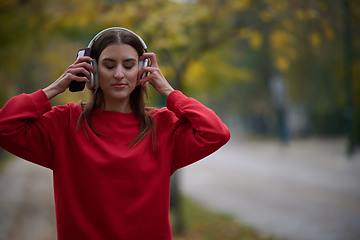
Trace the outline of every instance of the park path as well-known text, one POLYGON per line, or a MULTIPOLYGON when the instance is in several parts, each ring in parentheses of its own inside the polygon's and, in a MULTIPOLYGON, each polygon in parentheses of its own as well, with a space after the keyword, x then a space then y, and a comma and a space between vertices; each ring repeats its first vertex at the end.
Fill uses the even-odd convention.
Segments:
POLYGON ((4 170, 0 175, 0 240, 52 240, 56 239, 56 229, 54 203, 52 180, 52 171, 17 158, 8 162, 4 170))
POLYGON ((276 142, 251 141, 232 138, 230 142, 219 151, 205 159, 193 165, 181 170, 181 187, 184 193, 194 198, 199 202, 213 209, 230 214, 240 221, 256 227, 264 233, 293 240, 360 240, 360 157, 359 153, 351 159, 346 158, 344 154, 345 140, 320 140, 316 139, 292 141, 288 146, 281 146, 276 142))
MULTIPOLYGON (((343 149, 345 144, 343 140, 316 140, 292 141, 288 147, 282 147, 276 142, 262 142, 237 139, 233 137, 231 141, 219 151, 205 159, 182 170, 181 186, 184 192, 214 210, 230 214, 240 221, 256 227, 265 233, 287 238, 291 240, 351 240, 360 239, 360 154, 349 160, 343 154, 343 149)), ((52 174, 50 170, 46 169, 17 158, 9 162, 0 176, 0 240, 56 240, 56 231, 52 182, 52 174)))

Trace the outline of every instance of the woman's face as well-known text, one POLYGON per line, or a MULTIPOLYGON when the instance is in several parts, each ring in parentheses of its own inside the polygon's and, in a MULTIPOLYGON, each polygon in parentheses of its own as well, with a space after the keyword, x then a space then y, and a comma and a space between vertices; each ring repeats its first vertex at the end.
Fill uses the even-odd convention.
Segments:
POLYGON ((104 93, 105 103, 107 107, 117 108, 116 106, 127 104, 129 106, 130 93, 135 89, 137 82, 138 68, 138 59, 139 57, 137 51, 131 46, 127 44, 117 43, 115 44, 111 44, 105 48, 99 56, 98 65, 98 70, 100 82, 100 87, 104 93))

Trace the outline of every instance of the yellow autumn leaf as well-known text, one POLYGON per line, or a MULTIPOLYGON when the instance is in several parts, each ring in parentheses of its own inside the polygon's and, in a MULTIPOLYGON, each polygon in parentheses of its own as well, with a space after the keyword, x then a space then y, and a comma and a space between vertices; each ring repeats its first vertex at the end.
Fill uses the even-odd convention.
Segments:
POLYGON ((239 68, 234 71, 233 77, 236 82, 248 82, 253 80, 254 78, 254 73, 251 69, 245 68, 239 68))
POLYGON ((290 20, 289 19, 285 19, 284 21, 283 19, 283 25, 285 28, 286 29, 290 31, 294 30, 295 26, 294 28, 294 23, 290 20))
POLYGON ((196 61, 192 61, 187 68, 185 74, 185 85, 196 86, 200 86, 203 84, 202 81, 203 80, 206 73, 206 69, 204 65, 200 62, 196 61))
POLYGON ((233 10, 235 10, 242 11, 247 9, 250 8, 251 4, 252 4, 252 0, 236 0, 234 1, 229 1, 230 8, 233 10))
POLYGON ((270 22, 271 20, 271 16, 269 12, 265 11, 261 11, 259 14, 260 19, 264 22, 270 22))
POLYGON ((257 31, 253 31, 250 36, 249 41, 250 46, 255 50, 259 50, 262 46, 263 41, 263 37, 261 33, 257 31))
POLYGON ((280 48, 284 46, 289 44, 290 40, 290 35, 284 31, 278 30, 276 30, 271 33, 270 38, 272 46, 276 48, 280 48))
POLYGON ((290 65, 289 60, 284 57, 280 56, 279 55, 276 59, 276 66, 278 69, 278 70, 282 72, 286 72, 289 68, 290 65))
POLYGON ((334 30, 328 27, 325 29, 325 34, 328 39, 330 40, 334 40, 335 38, 335 34, 334 30))
POLYGON ((244 27, 245 28, 240 28, 238 32, 239 37, 243 39, 246 39, 250 37, 252 31, 251 30, 251 29, 244 27))
POLYGON ((171 78, 175 75, 174 68, 172 66, 168 65, 162 65, 161 68, 161 70, 165 78, 171 78))
POLYGON ((316 18, 318 14, 317 13, 314 9, 308 9, 306 12, 307 17, 310 19, 315 19, 316 18))
POLYGON ((306 18, 306 14, 305 11, 301 10, 302 9, 297 9, 295 12, 295 16, 300 20, 304 20, 306 18))
POLYGON ((322 42, 321 36, 317 33, 311 33, 309 36, 309 41, 311 45, 315 48, 319 48, 322 42))
POLYGON ((286 50, 288 51, 286 52, 288 57, 293 60, 295 60, 299 57, 299 53, 297 49, 292 47, 290 47, 286 50))
POLYGON ((271 8, 274 9, 278 10, 282 10, 286 9, 288 5, 288 1, 280 0, 266 0, 266 1, 271 8))

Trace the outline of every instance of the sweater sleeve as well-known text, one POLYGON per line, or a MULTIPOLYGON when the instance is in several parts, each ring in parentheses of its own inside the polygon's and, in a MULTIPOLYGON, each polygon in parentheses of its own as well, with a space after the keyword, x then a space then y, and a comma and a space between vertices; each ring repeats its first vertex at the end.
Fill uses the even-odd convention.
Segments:
POLYGON ((51 105, 43 91, 40 90, 31 94, 22 94, 14 97, 9 100, 0 111, 0 147, 15 155, 45 167, 51 168, 51 144, 49 140, 49 132, 47 120, 42 119, 43 114, 51 110, 51 105))
POLYGON ((174 113, 178 119, 172 127, 170 139, 172 152, 171 174, 178 169, 195 162, 213 153, 229 141, 230 137, 230 133, 227 127, 213 111, 194 99, 187 97, 179 91, 174 91, 167 97, 167 108, 174 113))

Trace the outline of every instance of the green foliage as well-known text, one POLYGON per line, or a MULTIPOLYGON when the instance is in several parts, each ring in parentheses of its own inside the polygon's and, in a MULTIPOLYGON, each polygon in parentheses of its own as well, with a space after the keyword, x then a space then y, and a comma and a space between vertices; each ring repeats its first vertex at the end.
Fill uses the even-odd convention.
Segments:
MULTIPOLYGON (((282 75, 287 89, 287 104, 306 107, 314 132, 343 133, 345 128, 333 127, 329 117, 338 119, 336 125, 340 124, 347 103, 345 90, 343 58, 343 19, 342 12, 343 0, 332 1, 328 0, 300 1, 274 0, 200 0, 187 2, 154 0, 114 1, 82 0, 42 1, 38 0, 16 1, 5 0, 0 3, 0 81, 2 87, 0 91, 0 105, 17 93, 34 91, 51 83, 74 61, 77 50, 87 45, 88 41, 100 30, 113 26, 120 26, 132 29, 144 38, 150 50, 156 52, 161 67, 165 75, 175 88, 180 88, 187 93, 213 105, 214 109, 240 116, 262 116, 269 123, 274 117, 273 97, 270 90, 270 83, 273 76, 282 75)), ((354 113, 357 117, 360 106, 360 83, 354 80, 360 77, 359 65, 360 37, 359 39, 360 5, 357 0, 349 0, 351 7, 351 20, 353 56, 352 90, 354 113)), ((66 93, 56 98, 57 103, 76 101, 80 98, 86 98, 86 93, 74 94, 66 93)))
POLYGON ((186 224, 186 232, 182 235, 173 237, 174 240, 218 240, 222 239, 231 240, 274 240, 278 238, 268 236, 264 236, 253 228, 239 223, 232 218, 227 215, 213 212, 200 205, 192 200, 188 198, 183 198, 182 205, 184 221, 186 224))

